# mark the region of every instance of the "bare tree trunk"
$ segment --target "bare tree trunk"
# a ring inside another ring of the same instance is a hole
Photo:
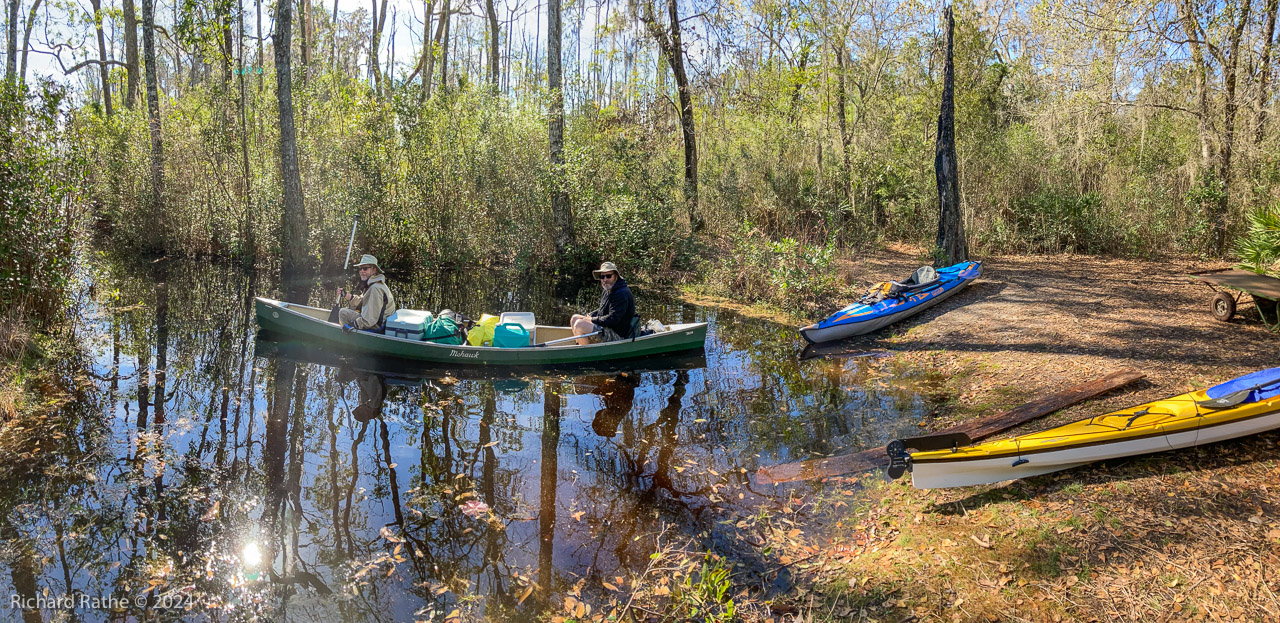
[[[22,49],[22,58],[20,71],[18,76],[18,80],[25,81],[27,67],[28,53],[30,50],[30,39],[38,10],[42,3],[42,0],[35,0],[29,12],[25,25]]]
[[[383,74],[385,81],[385,92],[389,98],[394,88],[395,48],[396,28],[397,22],[395,15],[397,10],[395,6],[391,6],[391,10],[393,16],[391,20],[392,24],[390,32],[387,38],[388,44],[386,67]]]
[[[180,96],[180,78],[183,72],[181,55],[182,51],[176,40],[170,39],[173,46],[174,69],[171,75],[171,85]],[[179,8],[180,2],[175,0],[173,15],[173,23],[178,23],[181,17],[179,14]],[[197,62],[194,52],[191,59],[193,64]],[[191,78],[191,82],[195,81],[194,69]]]
[[[283,273],[286,281],[291,278],[296,279],[307,268],[308,227],[302,194],[291,88],[291,43],[292,1],[284,0],[277,3],[275,33],[273,38],[274,58],[277,81],[277,97],[279,113],[280,143],[280,156],[284,206],[281,231],[281,246],[284,251]]]
[[[246,31],[242,0],[237,0],[240,4],[238,60],[239,68],[239,116],[241,139],[242,168],[244,177],[243,196],[243,204],[244,212],[242,240],[242,262],[246,265],[254,265],[256,258],[256,239],[254,228],[252,197],[252,177],[248,153],[246,81],[244,59],[244,38]]]
[[[1201,166],[1208,166],[1212,156],[1212,150],[1209,124],[1209,108],[1208,101],[1207,68],[1201,44],[1202,38],[1192,0],[1183,0],[1180,7],[1181,13],[1180,19],[1192,54],[1194,80],[1196,85],[1198,134],[1200,141]]]
[[[684,146],[684,184],[685,198],[691,230],[696,232],[703,229],[704,224],[698,211],[698,180],[697,171],[698,163],[695,122],[693,114],[692,95],[684,65],[684,59],[676,0],[667,0],[669,30],[656,19],[651,0],[646,0],[643,19],[670,66],[676,81],[680,110],[680,120]]]
[[[443,93],[447,88],[448,84],[447,80],[448,72],[449,52],[451,21],[447,16],[443,24],[443,37],[440,42],[441,59],[440,87]]]
[[[1266,8],[1263,51],[1260,63],[1260,76],[1255,108],[1256,114],[1254,128],[1254,145],[1260,144],[1264,136],[1267,112],[1266,105],[1270,97],[1269,85],[1271,70],[1271,56],[1274,38],[1278,4],[1277,0],[1268,0]]]
[[[498,93],[499,77],[499,25],[494,0],[485,0],[485,7],[488,20],[489,30],[489,80],[491,89],[494,93]]]
[[[152,222],[150,227],[151,239],[147,242],[152,252],[163,249],[164,225],[163,202],[164,188],[164,158],[158,95],[158,71],[155,46],[154,0],[142,0],[143,54],[145,66],[147,101],[151,147]]]
[[[837,69],[837,102],[836,111],[841,140],[842,154],[842,188],[851,207],[853,206],[851,159],[850,150],[851,138],[847,120],[847,86],[844,40],[834,47]]]
[[[336,51],[338,44],[339,23],[338,12],[338,1],[334,0],[334,5],[331,17],[331,27],[332,31],[331,38],[332,38],[328,63],[330,70],[335,69]]]
[[[424,77],[424,88],[421,95],[423,101],[431,95],[435,64],[435,48],[439,47],[450,19],[450,6],[451,0],[442,0],[440,11],[440,16],[430,49],[427,53],[427,62]]]
[[[105,17],[101,9],[101,0],[89,0],[93,11],[92,16],[95,26],[99,50],[99,57],[101,61],[99,65],[104,110],[107,117],[111,117],[113,112],[109,76],[109,68],[104,35],[102,24]]]
[[[381,12],[379,12],[378,0],[372,0],[372,8],[373,12],[371,24],[372,32],[372,45],[370,51],[370,63],[373,74],[375,94],[382,98],[382,72],[379,64],[378,55],[381,37],[386,18],[387,8],[387,0],[381,0]]]
[[[565,259],[573,239],[572,220],[567,191],[564,186],[563,127],[564,122],[562,77],[561,25],[562,21],[560,0],[548,0],[547,6],[548,22],[548,87],[550,95],[550,105],[548,126],[550,159],[552,170],[551,206],[553,226],[555,230],[554,241],[557,257]]]
[[[264,91],[264,44],[262,24],[262,14],[261,7],[262,0],[256,0],[256,24],[257,40],[258,44],[257,49],[257,56],[258,82],[257,89],[259,96]]]
[[[139,90],[140,76],[137,35],[138,28],[136,10],[133,0],[123,0],[124,28],[127,79],[128,83],[125,102],[127,108],[132,109],[136,102]]]
[[[1231,171],[1235,131],[1235,119],[1238,109],[1237,91],[1238,61],[1240,43],[1251,12],[1252,0],[1244,0],[1241,13],[1229,39],[1228,48],[1228,57],[1221,59],[1223,64],[1225,93],[1223,137],[1220,152],[1218,175],[1222,185],[1222,190],[1217,200],[1212,220],[1214,230],[1212,251],[1220,256],[1225,250],[1226,234],[1226,221],[1229,209]]]
[[[232,17],[231,0],[221,0],[217,5],[221,13],[220,17],[221,41],[221,61],[222,69],[221,84],[224,94],[229,88],[233,60],[232,33]]]
[[[301,0],[301,7],[300,24],[302,37],[301,46],[301,52],[303,68],[302,76],[304,81],[306,80],[308,71],[312,63],[313,57],[312,50],[315,45],[315,38],[316,38],[312,13],[312,4],[311,0]]]
[[[406,85],[410,84],[421,74],[423,78],[422,92],[420,92],[420,100],[425,90],[430,77],[430,73],[423,73],[427,66],[428,56],[431,54],[432,46],[430,35],[430,30],[432,10],[432,4],[431,0],[424,0],[424,20],[423,41],[418,60],[413,71],[408,76],[405,81]]]
[[[5,80],[11,83],[16,83],[16,77],[17,67],[16,63],[17,49],[17,26],[19,11],[19,0],[9,0],[8,11],[8,26],[6,54],[6,61]]]
[[[938,120],[937,141],[935,151],[935,170],[940,208],[940,215],[935,254],[935,266],[941,267],[967,261],[969,256],[963,226],[958,185],[957,157],[955,152],[953,39],[954,23],[951,7],[944,10],[947,26],[946,54],[942,100]]]

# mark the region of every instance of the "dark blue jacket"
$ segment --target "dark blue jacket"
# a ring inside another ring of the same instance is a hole
[[[632,318],[636,316],[634,298],[625,281],[620,276],[610,290],[602,292],[600,300],[600,307],[591,313],[590,317],[595,324],[610,328],[622,337],[631,337],[631,328]]]

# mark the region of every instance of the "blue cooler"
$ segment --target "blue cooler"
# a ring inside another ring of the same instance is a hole
[[[425,311],[401,309],[387,318],[385,325],[385,335],[395,337],[422,341],[424,338],[426,325],[434,319],[431,311]]]
[[[530,344],[530,338],[528,330],[522,325],[518,323],[501,323],[496,326],[494,330],[493,347],[508,348],[528,347]]]

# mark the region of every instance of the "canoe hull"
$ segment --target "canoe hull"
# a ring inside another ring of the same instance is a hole
[[[294,338],[321,341],[341,352],[463,366],[522,366],[577,365],[652,356],[703,348],[707,331],[707,323],[673,324],[672,330],[634,339],[579,346],[575,344],[544,347],[508,348],[462,345],[444,345],[359,331],[345,334],[338,325],[321,319],[329,313],[325,310],[258,297],[255,302],[257,324],[264,331]]]
[[[1280,428],[1280,395],[1222,410],[1209,410],[1196,404],[1208,397],[1207,391],[1198,391],[1067,424],[1045,431],[1002,440],[981,443],[954,449],[910,453],[910,464],[913,486],[924,489],[986,484],[1040,475],[1105,460],[1178,449],[1218,442]]]
[[[974,262],[971,267],[957,273],[958,277],[951,284],[945,285],[937,291],[921,292],[908,297],[908,302],[913,304],[903,306],[899,309],[888,309],[878,312],[852,315],[844,319],[839,318],[848,314],[854,307],[847,308],[818,323],[801,328],[799,333],[809,343],[816,344],[838,340],[872,332],[924,311],[954,295],[964,288],[981,275],[981,262]]]

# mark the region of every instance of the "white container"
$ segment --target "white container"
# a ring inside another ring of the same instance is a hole
[[[535,314],[531,312],[503,312],[500,316],[499,324],[512,323],[519,324],[526,329],[530,337],[530,345],[536,343],[536,327]]]
[[[425,328],[433,319],[433,312],[416,310],[400,309],[387,318],[385,325],[387,335],[408,339],[423,340],[425,333]]]

